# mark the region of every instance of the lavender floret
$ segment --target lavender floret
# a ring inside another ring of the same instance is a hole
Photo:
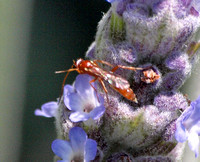
[[[85,121],[91,118],[94,120],[96,120],[102,116],[105,110],[105,108],[103,104],[104,103],[104,99],[98,94],[96,93],[94,88],[96,87],[95,85],[91,86],[89,83],[92,79],[89,75],[85,75],[81,74],[83,75],[78,75],[76,78],[76,80],[73,86],[67,85],[64,88],[64,102],[67,108],[72,112],[69,117],[69,118],[72,122],[76,122]]]
[[[44,104],[41,106],[41,111],[40,109],[36,109],[34,113],[35,113],[36,116],[43,116],[48,118],[53,117],[55,117],[57,113],[58,107],[58,103],[53,101],[49,102],[48,102]]]
[[[58,139],[54,140],[52,144],[52,149],[55,154],[61,158],[63,162],[80,161],[88,162],[95,159],[96,154],[97,150],[97,145],[96,141],[92,140],[93,139],[88,139],[87,135],[83,129],[78,127],[73,127],[69,132],[69,137],[70,141],[69,142],[64,140]]]
[[[192,102],[190,106],[178,119],[176,125],[176,130],[175,137],[178,142],[184,142],[188,139],[188,143],[191,149],[191,150],[195,152],[195,157],[198,157],[199,153],[199,144],[200,126],[200,96],[196,101]]]

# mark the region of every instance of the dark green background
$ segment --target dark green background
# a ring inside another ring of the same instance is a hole
[[[89,46],[94,40],[98,22],[99,22],[104,12],[108,10],[110,4],[103,0],[35,0],[33,8],[31,31],[30,46],[29,50],[28,63],[25,105],[23,123],[23,135],[21,151],[20,162],[25,162],[29,161],[34,162],[44,162],[53,161],[53,154],[51,150],[51,143],[56,137],[56,133],[54,125],[54,118],[34,117],[34,110],[46,102],[56,100],[60,93],[62,81],[64,77],[64,74],[53,74],[57,70],[61,70],[70,68],[72,64],[72,60],[80,57],[84,57],[84,55]],[[77,74],[75,72],[67,78],[67,83],[71,84]]]

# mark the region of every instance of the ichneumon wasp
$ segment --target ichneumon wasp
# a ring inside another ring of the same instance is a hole
[[[119,68],[126,69],[135,71],[138,70],[143,70],[143,68],[138,68],[126,66],[119,65],[115,66],[105,61],[101,60],[92,60],[94,61],[89,60],[85,60],[81,58],[80,58],[75,62],[74,60],[72,66],[70,69],[62,71],[56,71],[56,73],[62,73],[67,72],[62,84],[62,90],[63,92],[64,85],[67,78],[70,72],[75,71],[76,71],[80,74],[87,74],[94,77],[94,79],[89,82],[90,84],[95,90],[97,92],[95,88],[91,83],[95,82],[97,79],[101,85],[103,89],[106,94],[107,102],[108,100],[108,92],[104,83],[104,81],[106,81],[110,84],[108,85],[127,99],[135,102],[136,103],[137,103],[137,99],[135,94],[131,88],[129,82],[124,78],[119,75],[113,73]],[[111,67],[113,68],[109,71],[107,71],[99,67],[98,63],[104,64]]]

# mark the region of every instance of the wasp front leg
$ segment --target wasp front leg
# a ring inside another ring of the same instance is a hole
[[[107,103],[109,103],[108,92],[104,83],[101,78],[98,78],[98,80],[102,86],[104,91],[106,95]]]
[[[67,78],[70,72],[74,71],[78,71],[78,69],[77,68],[73,68],[73,65],[70,69],[61,71],[57,71],[55,72],[56,74],[59,73],[63,73],[67,72],[67,74],[66,74],[62,84],[61,95],[62,97],[63,94],[64,86]]]
[[[100,102],[97,91],[97,89],[91,84],[97,80],[97,77],[94,78],[94,79],[89,82],[90,86],[94,89],[98,100]]]

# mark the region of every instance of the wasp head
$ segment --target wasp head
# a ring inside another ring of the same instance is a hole
[[[78,68],[82,62],[83,60],[84,59],[80,58],[76,61],[73,60],[73,63],[76,68]]]

